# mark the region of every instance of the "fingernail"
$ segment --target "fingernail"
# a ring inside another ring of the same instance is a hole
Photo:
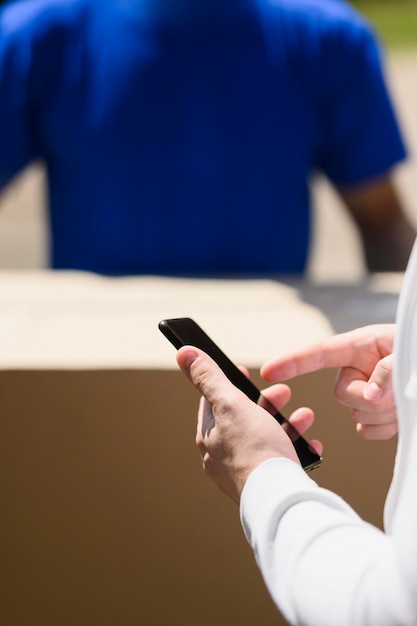
[[[185,369],[189,369],[196,359],[198,355],[192,348],[187,351],[187,355],[184,364]]]
[[[367,386],[365,390],[364,395],[365,399],[369,400],[370,401],[375,402],[381,399],[383,395],[384,391],[383,390],[376,382],[372,381]]]

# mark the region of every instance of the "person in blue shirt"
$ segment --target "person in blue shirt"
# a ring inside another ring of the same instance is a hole
[[[309,183],[315,172],[323,172],[340,192],[362,235],[367,263],[371,271],[397,270],[405,267],[414,236],[404,216],[389,174],[394,166],[407,155],[385,83],[378,42],[363,18],[345,3],[332,0],[72,0],[14,0],[0,8],[0,189],[30,163],[39,159],[46,165],[51,243],[51,264],[53,268],[86,270],[110,275],[153,274],[188,276],[270,276],[304,273],[308,259],[311,225]]]

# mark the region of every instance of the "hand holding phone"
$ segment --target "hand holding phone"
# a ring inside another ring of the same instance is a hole
[[[190,318],[163,319],[159,324],[159,329],[177,349],[185,345],[192,345],[202,350],[216,362],[230,381],[253,401],[273,415],[286,432],[293,444],[302,466],[306,471],[310,471],[319,465],[322,461],[320,456],[301,435],[286,419],[261,393],[257,388],[241,371],[220,349],[200,327],[195,321]]]

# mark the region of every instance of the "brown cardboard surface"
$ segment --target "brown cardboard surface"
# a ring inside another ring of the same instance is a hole
[[[239,524],[237,507],[204,476],[194,444],[196,393],[178,371],[47,371],[4,371],[0,377],[2,405],[1,434],[1,559],[0,609],[2,626],[96,625],[223,624],[229,625],[282,624],[268,596]],[[325,441],[324,465],[312,475],[321,485],[336,489],[368,520],[380,524],[384,495],[389,482],[394,443],[368,444],[358,441],[348,415],[328,397],[335,374],[331,371],[307,378],[294,389],[296,397],[314,405],[317,412],[316,432]]]
[[[318,339],[332,331],[327,320],[316,308],[302,304],[293,288],[266,282],[193,283],[148,279],[109,282],[87,276],[15,276],[13,280],[0,275],[4,295],[0,295],[0,493],[2,508],[0,519],[0,623],[4,626],[102,626],[223,624],[241,626],[284,624],[268,595],[240,527],[237,507],[204,476],[194,442],[195,423],[198,395],[175,366],[175,351],[154,327],[160,316],[192,313],[233,358],[254,368],[282,348]],[[323,466],[311,475],[323,486],[334,488],[369,521],[381,525],[383,501],[390,479],[395,443],[366,443],[357,437],[347,411],[335,403],[332,394],[335,371],[328,371],[294,380],[292,405],[311,404],[318,415],[312,436],[319,436],[325,445]]]

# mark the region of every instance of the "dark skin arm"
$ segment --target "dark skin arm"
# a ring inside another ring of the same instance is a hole
[[[387,175],[366,183],[337,189],[348,208],[359,230],[363,245],[367,266],[370,272],[381,272],[404,271],[413,245],[416,234],[414,229],[404,213],[400,199],[394,185]]]

